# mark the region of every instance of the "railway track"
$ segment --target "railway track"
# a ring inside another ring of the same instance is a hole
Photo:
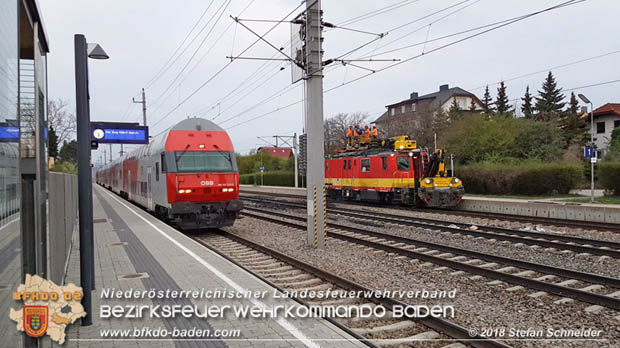
[[[561,250],[568,250],[579,253],[620,258],[620,243],[616,242],[550,234],[489,226],[476,225],[423,218],[380,212],[365,211],[361,213],[357,210],[342,208],[328,208],[328,213],[341,215],[363,220],[370,220],[393,224],[438,230],[442,232],[479,237],[491,240],[497,240],[528,245],[534,245]],[[243,197],[244,200],[260,203],[271,203],[298,209],[306,209],[306,205],[272,200]]]
[[[196,235],[192,236],[196,241],[246,270],[282,292],[294,290],[325,290],[330,288],[332,292],[345,291],[358,291],[367,292],[372,291],[361,285],[253,242],[240,236],[220,230],[218,234]],[[433,347],[452,348],[462,348],[466,345],[453,342],[460,339],[469,346],[479,348],[510,348],[510,346],[493,339],[470,335],[468,329],[441,318],[427,317],[414,318],[410,320],[387,316],[383,318],[371,318],[356,317],[346,320],[329,318],[325,318],[370,347],[401,347],[425,341],[434,340]],[[355,299],[347,298],[320,302],[297,298],[292,298],[303,306],[331,305],[335,306],[357,304],[371,306],[381,305],[388,309],[394,306],[406,306],[407,304],[392,298]]]
[[[499,220],[515,222],[538,224],[550,226],[574,228],[578,228],[586,230],[606,231],[620,233],[620,224],[615,224],[596,222],[559,219],[531,216],[522,216],[507,214],[480,212],[476,212],[452,210],[432,209],[419,209],[408,207],[404,207],[396,205],[391,205],[386,208],[407,211],[416,211],[453,216],[459,216],[495,220]],[[372,207],[387,207],[372,203],[349,201],[335,201],[329,200],[330,202]],[[279,197],[300,200],[304,198],[298,195],[270,193],[267,197]],[[261,198],[266,196],[254,193],[250,194]],[[244,193],[242,198],[247,198],[248,194]]]
[[[485,277],[493,280],[488,285],[495,285],[506,283],[514,285],[506,291],[513,291],[525,288],[536,290],[532,297],[539,297],[548,293],[562,297],[556,303],[560,304],[574,300],[593,304],[585,309],[590,312],[600,311],[604,307],[620,311],[620,279],[607,277],[534,263],[516,260],[469,250],[441,245],[339,224],[331,222],[327,224],[329,231],[328,238],[332,241],[337,240],[362,246],[400,256],[425,262],[425,266],[437,265],[436,270],[452,269],[457,272],[473,274],[475,278]],[[242,215],[303,230],[306,230],[305,217],[297,216],[268,210],[246,207]],[[601,294],[605,290],[608,294]]]

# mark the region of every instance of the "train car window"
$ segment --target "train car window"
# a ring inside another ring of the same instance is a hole
[[[345,160],[343,160],[343,166],[344,164],[343,169],[346,170],[347,168],[347,161]]]
[[[410,158],[407,156],[401,156],[397,157],[397,167],[399,171],[409,171],[410,169]]]
[[[382,161],[382,168],[385,170],[387,170],[388,164],[387,166],[388,162],[388,161],[387,157],[381,157]]]
[[[351,160],[348,160],[348,169],[351,170]]]
[[[206,171],[211,172],[233,172],[237,170],[233,164],[233,153],[222,151],[177,151],[175,155],[177,167],[177,172],[202,172]]]
[[[364,172],[370,172],[370,159],[362,159],[361,162],[361,171]]]
[[[329,170],[329,161],[326,161],[325,164],[325,169],[328,170]]]
[[[166,168],[165,155],[163,152],[161,155],[161,172],[164,173],[166,172]]]
[[[155,164],[155,177],[156,181],[159,181],[159,173],[160,167],[159,169],[159,164],[157,161]]]

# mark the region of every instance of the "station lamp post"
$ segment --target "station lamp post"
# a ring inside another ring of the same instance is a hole
[[[578,96],[585,104],[590,104],[591,132],[591,144],[594,156],[594,159],[591,158],[591,203],[595,202],[594,201],[594,186],[595,188],[594,179],[594,162],[597,156],[594,150],[594,129],[593,108],[593,104],[586,96],[582,94],[578,94]]]
[[[80,284],[83,290],[82,304],[87,314],[81,321],[83,326],[88,326],[92,324],[92,291],[94,287],[94,253],[93,220],[92,190],[91,151],[90,145],[91,141],[89,93],[88,84],[88,58],[97,59],[108,59],[109,57],[99,44],[88,44],[84,35],[77,33],[74,37],[75,59],[76,101],[77,127],[78,155],[78,193],[79,215],[80,259]]]

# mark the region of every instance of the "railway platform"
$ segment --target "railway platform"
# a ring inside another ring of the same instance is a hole
[[[108,306],[130,306],[143,305],[149,308],[156,308],[168,305],[197,306],[199,310],[206,307],[251,306],[269,310],[280,305],[299,306],[293,299],[274,297],[274,288],[214,252],[132,204],[98,186],[93,187],[94,210],[94,235],[96,288],[93,292],[93,326],[80,326],[78,322],[66,328],[67,339],[63,347],[287,347],[360,347],[364,345],[346,332],[329,322],[319,318],[251,318],[235,315],[230,311],[220,317],[187,317],[163,318],[151,317],[147,309],[140,318],[105,318]],[[65,282],[79,284],[79,241],[74,239]],[[167,292],[167,294],[195,291],[202,293],[198,297],[162,298],[148,296],[137,298],[121,298],[129,291],[146,294],[152,290]],[[203,337],[157,337],[156,330],[163,331],[202,330]],[[263,296],[251,296],[232,299],[201,296],[209,292],[215,293],[264,294]],[[209,334],[217,333],[219,337],[204,336],[208,329]]]

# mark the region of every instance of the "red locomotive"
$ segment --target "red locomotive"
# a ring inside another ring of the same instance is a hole
[[[184,229],[217,228],[233,224],[243,206],[239,198],[239,175],[232,142],[224,130],[212,122],[198,118],[184,120],[162,133],[152,138],[149,144],[142,146],[130,153],[119,158],[96,171],[96,182],[162,218]]]
[[[358,140],[351,137],[346,149],[325,160],[325,179],[329,196],[336,199],[370,201],[385,203],[397,202],[402,204],[426,207],[449,208],[459,204],[464,194],[464,188],[461,180],[453,176],[445,167],[443,150],[439,150],[430,156],[428,150],[418,148],[416,141],[404,136],[381,140],[362,135]]]

